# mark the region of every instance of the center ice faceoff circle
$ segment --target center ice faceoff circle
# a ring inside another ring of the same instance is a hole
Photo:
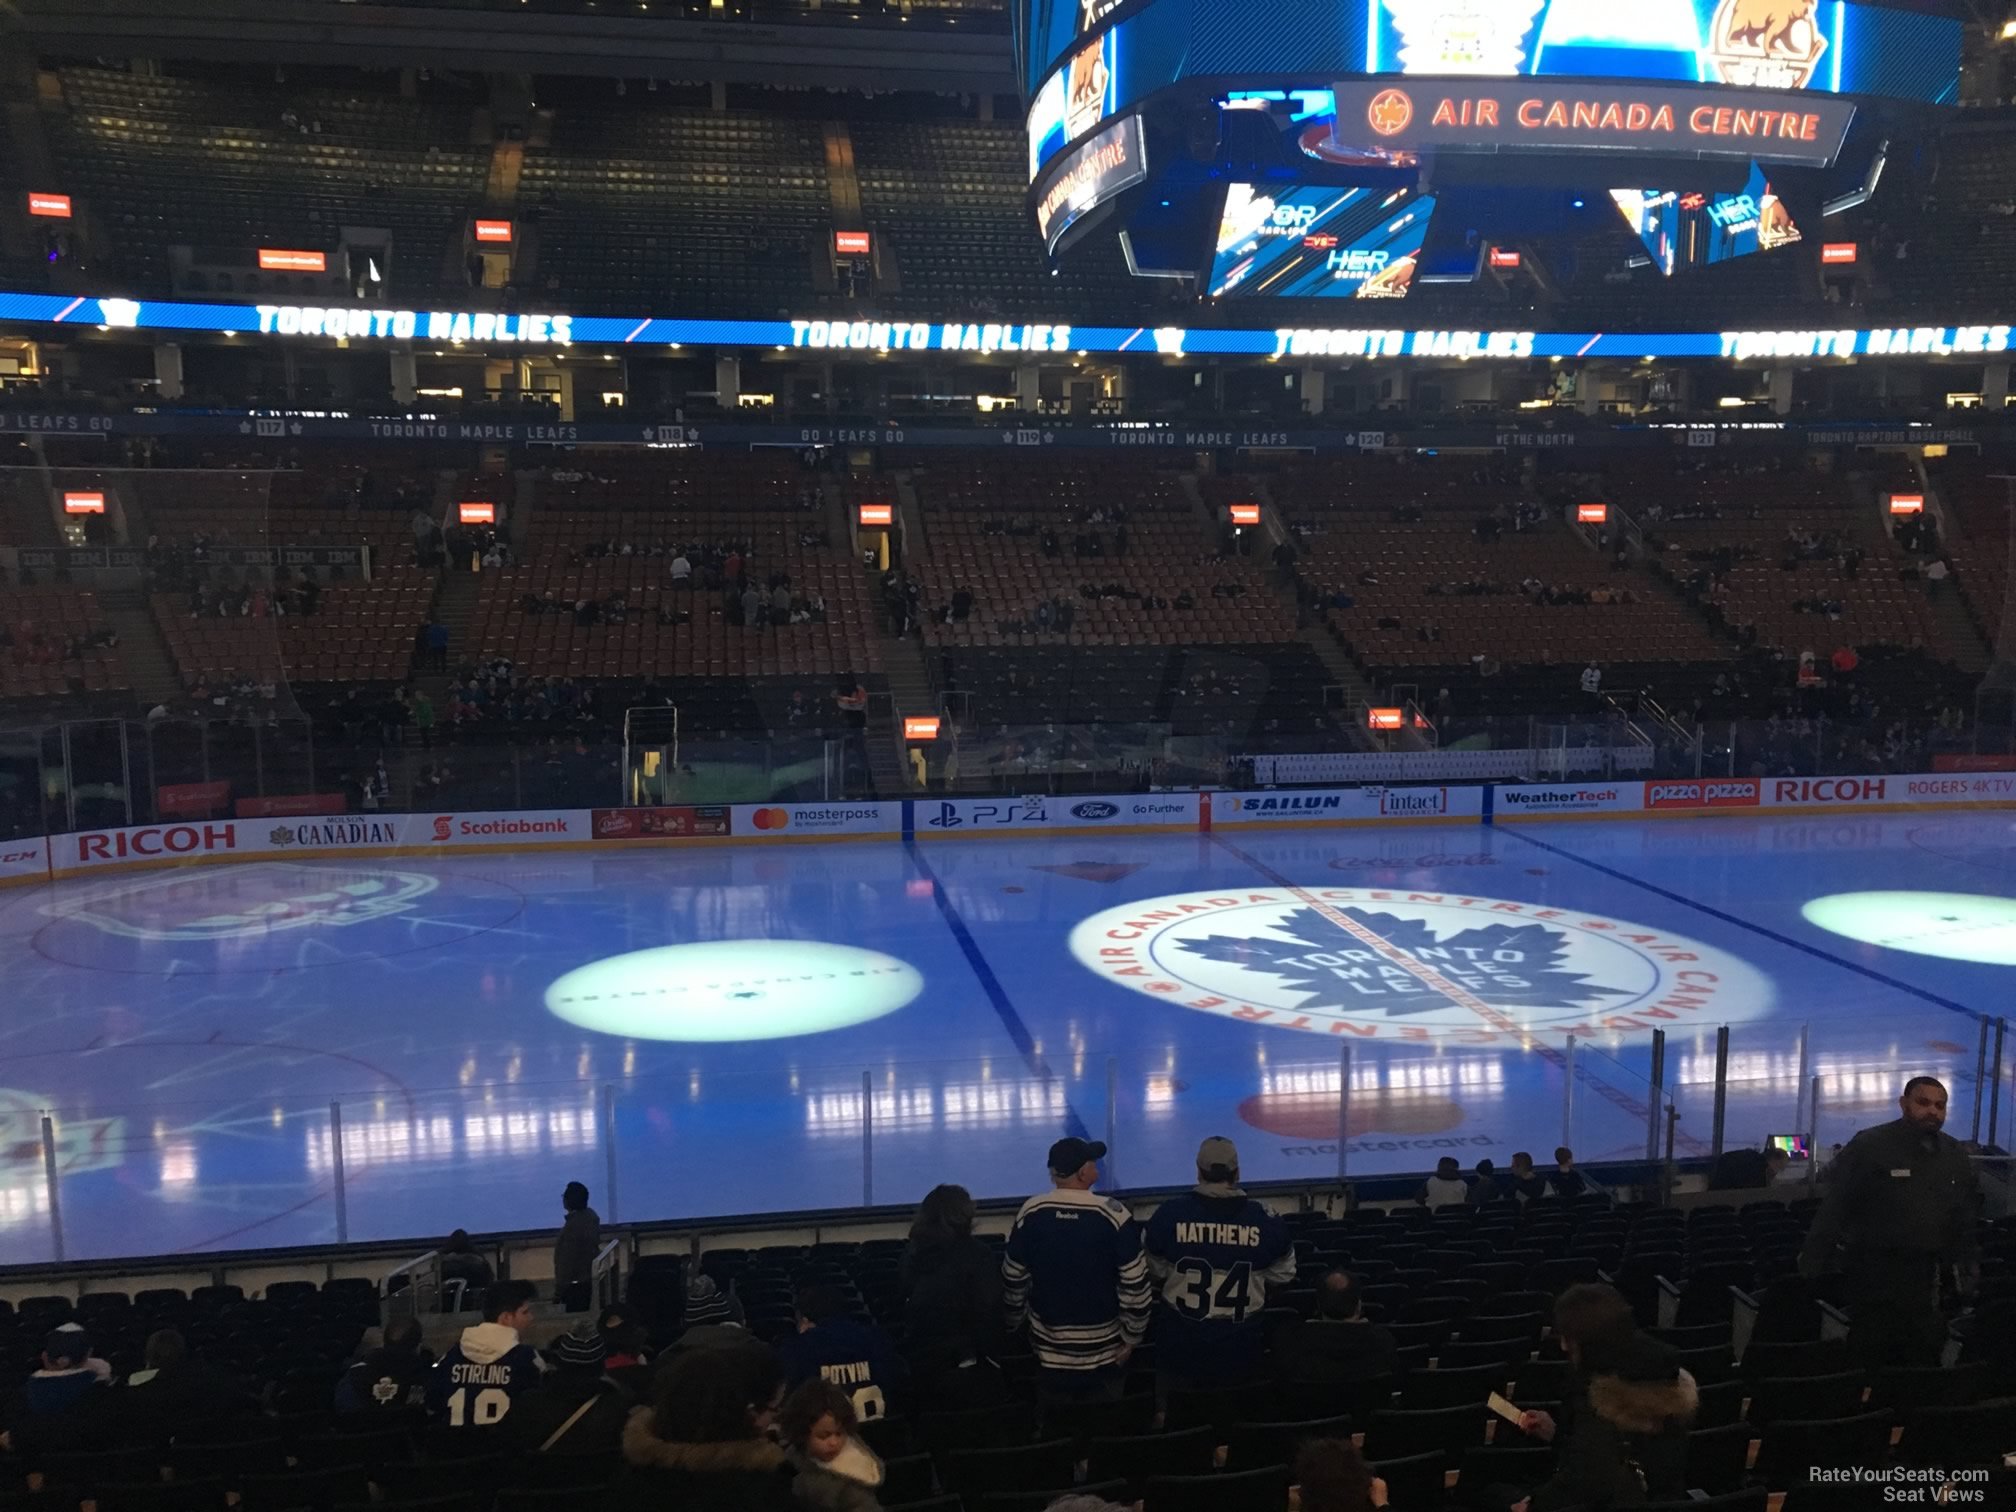
[[[923,978],[915,968],[897,958],[865,948],[812,941],[743,939],[662,946],[605,958],[567,972],[546,989],[546,1006],[557,1017],[586,1029],[626,1038],[725,1043],[806,1035],[863,1024],[899,1010],[922,992]]]
[[[1657,927],[1574,909],[1461,894],[1339,887],[1295,887],[1173,894],[1103,911],[1078,924],[1069,945],[1079,963],[1117,985],[1190,1009],[1270,1027],[1363,1039],[1629,1037],[1757,1018],[1768,1012],[1774,995],[1769,978],[1725,951]]]

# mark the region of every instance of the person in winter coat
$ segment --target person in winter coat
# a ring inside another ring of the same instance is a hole
[[[554,1298],[572,1311],[584,1311],[588,1307],[594,1261],[601,1246],[599,1216],[589,1205],[590,1192],[586,1186],[577,1181],[568,1183],[563,1193],[564,1222],[554,1248]]]
[[[423,1330],[417,1318],[401,1316],[384,1327],[382,1344],[351,1365],[337,1384],[334,1405],[339,1412],[363,1412],[424,1406],[434,1358],[422,1349]]]
[[[543,1367],[535,1350],[521,1340],[520,1333],[533,1322],[534,1285],[523,1280],[493,1283],[484,1293],[483,1322],[464,1329],[458,1342],[435,1367],[429,1385],[429,1408],[452,1429],[490,1429],[502,1424],[517,1398],[535,1387]]]
[[[623,1469],[600,1505],[609,1512],[801,1512],[792,1488],[793,1473],[782,1447],[768,1437],[783,1399],[783,1374],[775,1354],[765,1344],[753,1343],[678,1354],[659,1376],[655,1405],[633,1411],[622,1437]]]
[[[1592,1512],[1686,1498],[1687,1437],[1699,1404],[1695,1381],[1679,1365],[1673,1348],[1638,1331],[1625,1298],[1605,1285],[1572,1286],[1556,1303],[1555,1328],[1575,1373],[1560,1419],[1541,1411],[1522,1414],[1522,1432],[1557,1448],[1555,1474],[1524,1499],[1510,1503],[1515,1512],[1561,1512],[1570,1508]]]
[[[218,1423],[256,1410],[256,1400],[239,1381],[190,1354],[185,1337],[175,1329],[163,1329],[150,1334],[144,1343],[143,1368],[130,1374],[121,1385],[103,1398],[119,1442],[166,1442],[176,1434],[190,1428]]]
[[[516,1399],[504,1425],[510,1447],[527,1454],[608,1456],[618,1449],[632,1404],[628,1394],[604,1374],[605,1346],[601,1333],[593,1327],[583,1326],[555,1341],[548,1351],[552,1367],[536,1386]]]
[[[885,1478],[880,1458],[855,1435],[856,1416],[847,1392],[829,1381],[814,1378],[803,1383],[786,1400],[778,1421],[787,1458],[797,1473],[791,1487],[800,1505],[816,1512],[877,1512],[880,1505],[875,1489]]]
[[[1001,1267],[997,1253],[974,1236],[975,1202],[965,1188],[949,1184],[935,1187],[920,1204],[902,1259],[901,1272],[906,1298],[905,1349],[920,1396],[939,1403],[948,1392],[960,1407],[996,1405],[1006,1390],[994,1361],[1004,1351]]]
[[[4,1445],[12,1449],[68,1449],[86,1446],[105,1418],[101,1390],[111,1378],[111,1365],[93,1354],[89,1338],[80,1325],[69,1322],[46,1336],[39,1367],[15,1394],[6,1416],[10,1426]]]

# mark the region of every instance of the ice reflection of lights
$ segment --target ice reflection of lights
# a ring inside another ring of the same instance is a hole
[[[1067,1114],[1065,1087],[1059,1082],[994,1079],[934,1086],[925,1084],[878,1091],[871,1102],[874,1125],[879,1129],[1009,1128],[1025,1123],[1052,1124]],[[859,1137],[863,1097],[858,1089],[808,1095],[805,1100],[807,1132],[815,1136]]]
[[[1870,1066],[1829,1056],[1817,1056],[1805,1070],[1806,1076],[1820,1078],[1823,1106],[1829,1103],[1880,1103],[1897,1098],[1907,1073],[1898,1069],[1895,1049],[1887,1056],[1891,1064]],[[1742,1052],[1730,1055],[1728,1066],[1729,1088],[1739,1093],[1774,1092],[1794,1097],[1803,1091],[1800,1062],[1797,1053]],[[1716,1072],[1714,1056],[1683,1056],[1678,1059],[1675,1086],[1712,1088]],[[1944,1061],[1921,1065],[1914,1064],[1908,1074],[1936,1075],[1950,1086],[1958,1075],[1954,1066]]]
[[[458,1151],[458,1121],[455,1115],[438,1114],[408,1119],[395,1118],[344,1121],[343,1148],[346,1175],[369,1166],[406,1166],[451,1160],[459,1154],[474,1159],[509,1157],[543,1152],[560,1153],[593,1150],[599,1137],[597,1117],[592,1100],[580,1108],[524,1109],[508,1112],[471,1110],[460,1115]],[[308,1170],[319,1173],[331,1170],[331,1144],[327,1124],[311,1127],[305,1137]]]
[[[1504,1067],[1499,1059],[1477,1057],[1448,1063],[1354,1064],[1351,1076],[1352,1090],[1420,1092],[1457,1088],[1502,1091],[1505,1084]],[[1341,1084],[1338,1066],[1305,1065],[1264,1069],[1260,1081],[1260,1092],[1275,1096],[1336,1094]]]
[[[0,1186],[0,1227],[7,1227],[44,1218],[48,1214],[47,1192],[43,1185],[39,1182],[31,1186]]]
[[[163,1186],[186,1186],[197,1182],[198,1164],[194,1145],[185,1141],[167,1143],[162,1149],[160,1179]]]

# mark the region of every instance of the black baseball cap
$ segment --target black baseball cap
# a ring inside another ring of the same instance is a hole
[[[1054,1143],[1049,1152],[1048,1167],[1051,1172],[1062,1175],[1073,1175],[1087,1163],[1103,1159],[1107,1153],[1107,1146],[1102,1142],[1085,1140],[1074,1137],[1068,1137]]]

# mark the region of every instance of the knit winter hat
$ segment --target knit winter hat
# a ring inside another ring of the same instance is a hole
[[[606,1358],[605,1346],[599,1332],[585,1325],[554,1340],[550,1353],[555,1364],[562,1367],[600,1367]]]
[[[729,1302],[712,1278],[703,1275],[695,1277],[689,1284],[686,1292],[685,1321],[688,1326],[732,1321],[733,1313]]]

